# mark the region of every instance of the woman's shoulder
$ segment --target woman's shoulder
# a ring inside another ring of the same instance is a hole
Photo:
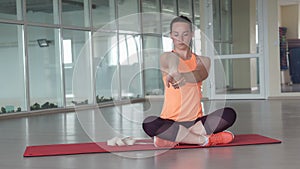
[[[209,68],[211,63],[211,59],[208,57],[207,56],[195,55],[197,65],[200,66],[206,66],[204,67]]]

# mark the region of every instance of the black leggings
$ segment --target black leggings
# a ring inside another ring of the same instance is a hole
[[[184,126],[184,127],[188,128],[192,126],[199,121],[201,121],[208,135],[226,130],[227,129],[233,125],[236,119],[236,112],[231,108],[225,107],[227,108],[219,109],[209,114],[196,119],[195,121],[190,121],[178,122],[173,120],[165,119],[155,116],[150,116],[146,118],[143,122],[143,128],[146,134],[150,136],[151,137],[157,136],[163,139],[169,140],[171,141],[175,141],[178,132],[179,126],[180,125]]]

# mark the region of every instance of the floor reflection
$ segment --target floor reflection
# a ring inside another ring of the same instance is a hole
[[[222,168],[231,168],[232,164],[231,162],[232,158],[232,148],[228,148],[224,147],[226,148],[211,148],[191,149],[187,150],[183,149],[177,150],[170,150],[164,153],[156,155],[155,158],[155,166],[154,168],[177,169],[186,169],[184,168],[193,169],[207,169],[208,167],[208,161],[212,160],[223,161],[224,163]]]
[[[282,84],[281,87],[281,91],[284,92],[300,92],[300,84]]]

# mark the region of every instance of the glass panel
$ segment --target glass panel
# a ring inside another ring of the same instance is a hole
[[[220,25],[221,20],[220,15],[221,15],[220,10],[220,1],[218,0],[213,0],[213,27],[214,39],[216,46],[217,47],[218,47],[218,43],[221,43],[221,23]],[[230,32],[231,34],[231,31]]]
[[[145,94],[148,95],[162,95],[163,93],[164,86],[163,85],[160,67],[159,59],[161,54],[163,53],[162,48],[162,41],[161,37],[148,36],[144,36],[143,41],[144,68],[145,84]]]
[[[213,14],[214,20],[213,24],[214,28],[214,35],[215,47],[217,52],[222,55],[235,54],[240,54],[257,53],[258,49],[258,44],[257,15],[256,0],[213,0]]]
[[[61,68],[59,44],[59,40],[58,29],[37,27],[33,27],[29,26],[28,29],[28,46],[27,44],[28,50],[29,78],[30,86],[30,100],[31,110],[35,110],[49,108],[61,107],[63,103],[62,87],[61,76]]]
[[[168,0],[161,0],[162,6],[162,13],[170,14],[172,15],[176,15],[177,11],[176,7],[177,5],[176,6],[176,1]]]
[[[162,5],[162,20],[161,24],[162,28],[162,33],[167,36],[169,36],[170,30],[170,23],[172,19],[176,17],[177,14],[176,1],[164,0],[161,1]]]
[[[160,7],[159,2],[159,0],[143,0],[142,3],[142,11],[145,12],[159,12],[160,8],[159,5]]]
[[[137,11],[138,13],[138,9],[139,3],[138,5],[138,0],[117,0],[118,2],[118,11],[119,17],[126,16],[132,14],[136,14]]]
[[[89,5],[88,1],[90,0],[76,0],[69,1],[71,0],[62,0],[62,25],[75,26],[90,27],[89,9]]]
[[[142,20],[143,34],[157,34],[157,35],[161,34],[161,23],[160,25],[161,19],[161,14],[159,13],[144,13],[140,16],[142,16]]]
[[[215,75],[216,83],[215,81],[216,87],[216,94],[258,94],[260,93],[259,84],[259,67],[258,59],[256,58],[242,58],[240,59],[226,59],[216,60],[215,63]]]
[[[121,77],[121,92],[122,98],[137,98],[141,97],[143,93],[142,90],[142,78],[140,69],[141,69],[141,56],[140,47],[140,36],[128,35],[120,35],[119,38],[119,42],[120,56],[119,54]]]
[[[114,89],[121,89],[118,91],[121,98],[128,97],[140,97],[142,94],[141,76],[140,69],[141,65],[140,52],[140,37],[133,35],[137,33],[141,33],[140,15],[137,15],[138,11],[139,11],[138,7],[139,5],[137,0],[128,0],[124,1],[118,1],[118,16],[120,17],[119,22],[119,30],[121,34],[118,38],[119,56],[119,60],[120,68],[118,73],[117,71],[115,76],[114,76],[112,85]],[[130,35],[127,33],[133,33]]]
[[[179,15],[183,15],[188,17],[188,18],[192,20],[192,10],[193,12],[192,7],[192,0],[186,0],[184,1],[180,0],[178,1],[179,9]]]
[[[107,24],[108,23],[114,20],[115,20],[115,1],[109,0],[93,0],[92,3],[92,10],[93,22],[93,26],[96,28],[100,28]]]
[[[121,1],[119,0],[118,7],[118,15],[120,19],[119,20],[119,28],[120,32],[124,31],[141,32],[140,29],[139,15],[137,15],[138,11],[138,5],[137,0],[123,0]]]
[[[59,23],[58,18],[58,0],[46,0],[42,1],[32,0],[26,0],[26,12],[27,21],[32,22],[46,23],[53,24],[53,23],[57,24]],[[54,16],[55,13],[55,18]]]
[[[3,1],[3,0],[1,1],[0,10],[0,18],[3,19],[20,20],[22,20],[22,2],[24,1],[16,0],[7,0]]]
[[[105,102],[107,101],[111,101],[113,97],[118,97],[119,90],[118,88],[118,84],[113,84],[113,80],[112,79],[117,77],[118,79],[118,74],[117,70],[118,60],[117,34],[116,33],[98,32],[93,35],[94,49],[94,66],[96,74],[95,76],[96,78],[96,98],[97,103]]]
[[[199,28],[200,28],[200,0],[194,0],[194,6],[193,4],[194,10],[194,25]]]
[[[0,51],[1,55],[0,60],[1,65],[0,68],[0,78],[2,79],[2,83],[0,83],[0,101],[1,99],[0,106],[1,108],[0,113],[17,111],[18,107],[20,112],[26,110],[25,96],[24,73],[24,63],[23,56],[22,27],[18,25],[0,24],[0,32],[1,36],[0,41]]]
[[[231,5],[232,0],[227,0],[222,1],[218,0],[213,0],[213,14],[214,22],[213,20],[214,32],[214,38],[216,51],[220,54],[231,54],[232,52],[231,48],[232,46],[232,21],[231,23],[232,17],[232,3]]]
[[[92,87],[90,63],[90,51],[91,47],[89,41],[90,37],[90,33],[86,31],[69,30],[63,29],[63,45],[64,54],[63,58],[64,64],[65,86],[66,102],[67,106],[71,105],[86,104],[92,103],[94,99],[92,95]]]

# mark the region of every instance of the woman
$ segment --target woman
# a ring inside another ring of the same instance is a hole
[[[152,116],[146,118],[143,123],[143,129],[149,136],[154,138],[154,145],[158,147],[173,147],[179,143],[192,144],[197,144],[205,146],[228,143],[232,141],[235,136],[230,132],[225,130],[231,126],[232,126],[236,119],[236,112],[231,108],[220,109],[203,117],[201,102],[202,95],[201,92],[202,81],[208,77],[208,71],[210,67],[210,59],[203,56],[198,56],[191,51],[191,42],[194,35],[192,22],[186,16],[179,16],[174,18],[170,24],[170,35],[174,45],[174,49],[170,52],[163,53],[160,58],[160,62],[161,70],[165,87],[165,96],[163,108],[160,117]]]

